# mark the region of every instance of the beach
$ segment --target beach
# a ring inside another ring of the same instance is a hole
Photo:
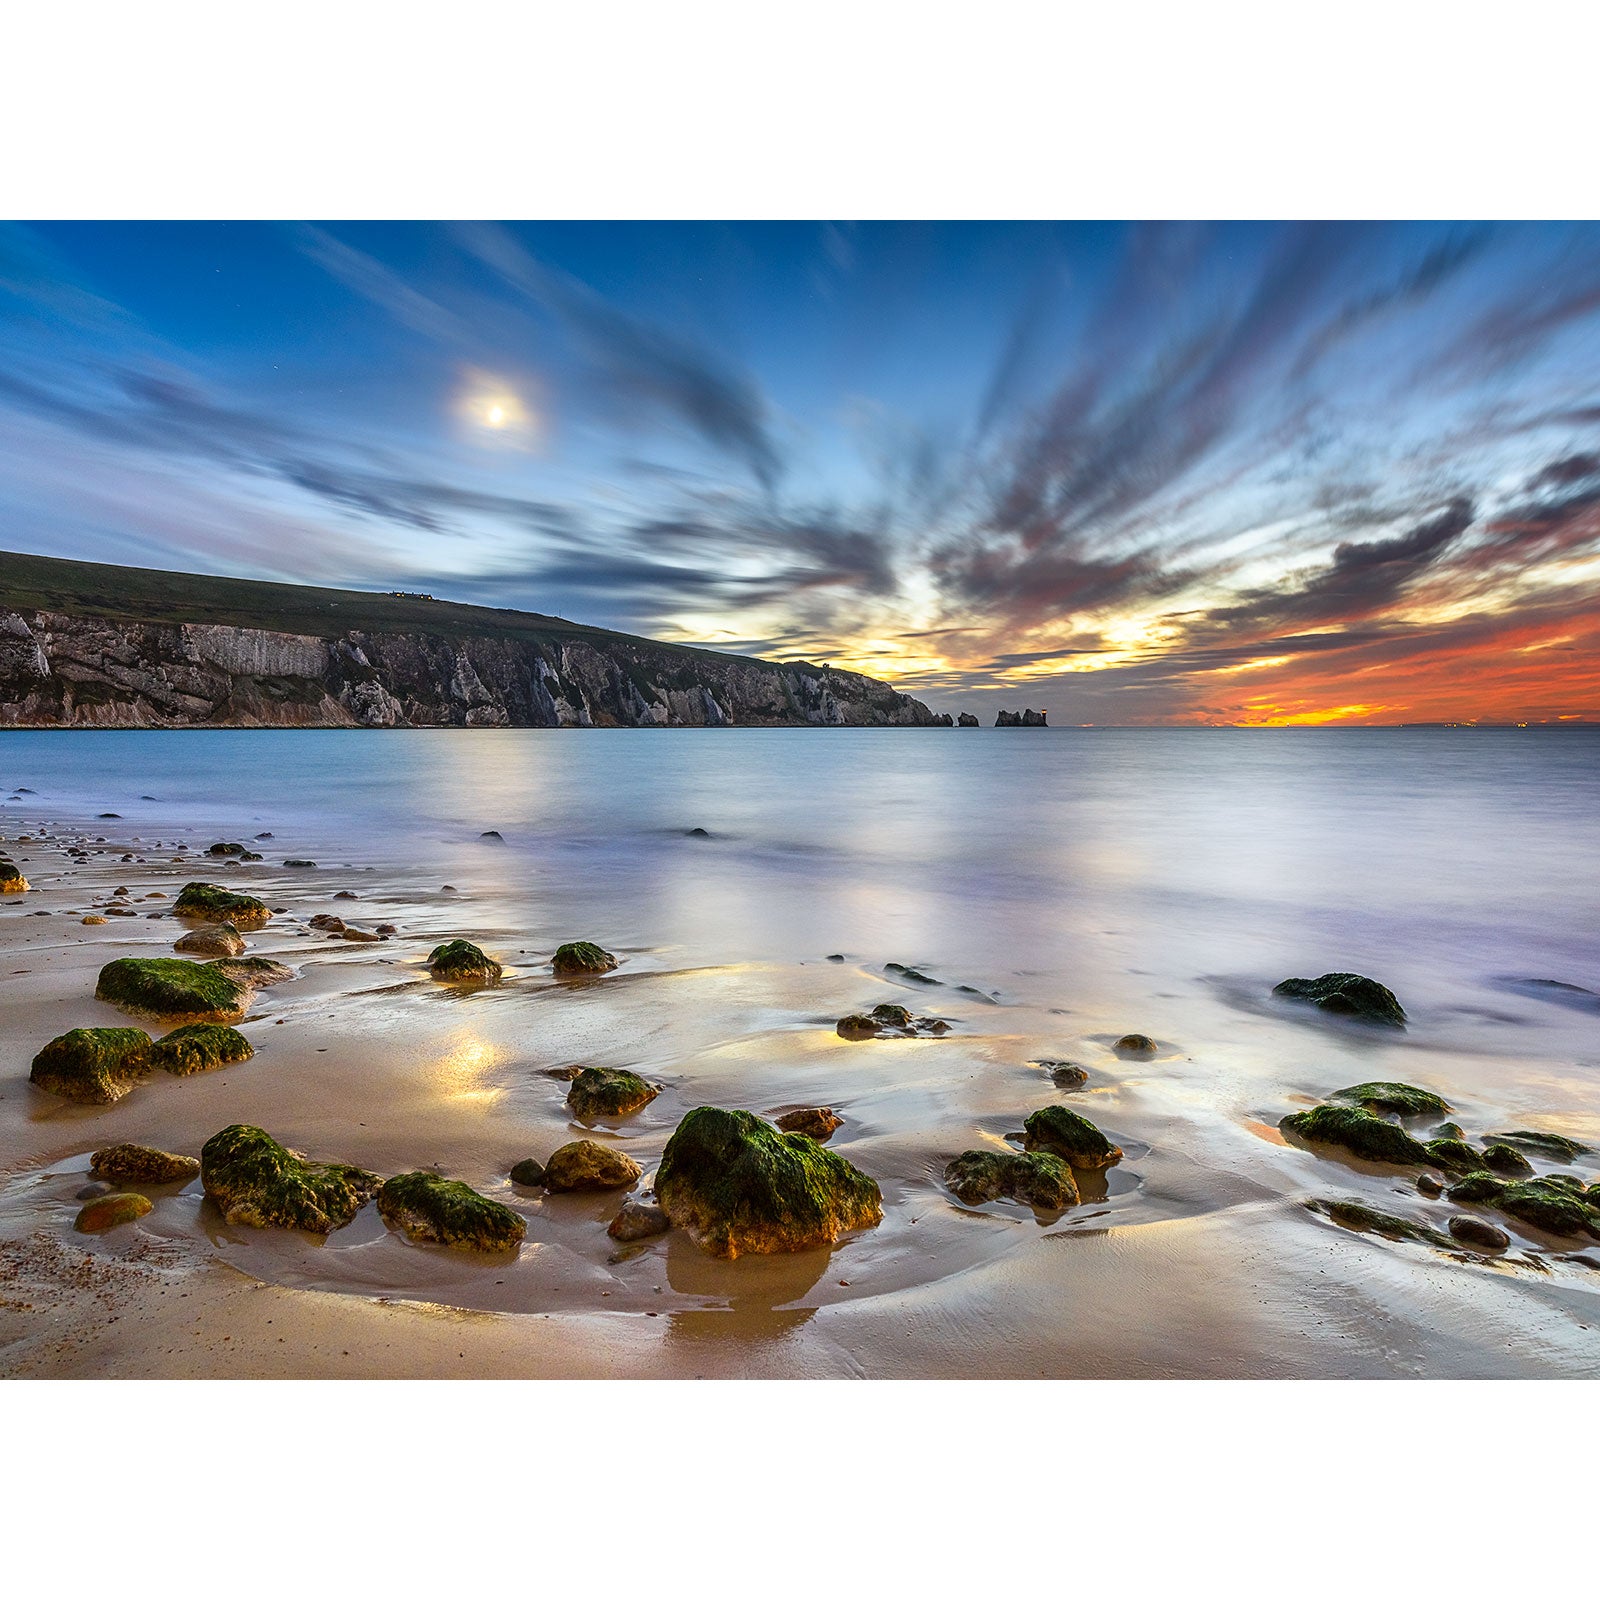
[[[0,1371],[9,1376],[1095,1377],[1584,1376],[1594,1373],[1600,1244],[1511,1226],[1511,1248],[1492,1256],[1356,1231],[1307,1206],[1349,1197],[1437,1229],[1461,1206],[1418,1193],[1415,1174],[1297,1145],[1278,1123],[1365,1079],[1426,1085],[1472,1136],[1534,1128],[1600,1146],[1600,1069],[1595,1030],[1600,937],[1591,909],[1598,746],[1580,734],[951,731],[725,731],[698,733],[19,733],[0,741],[0,841],[33,886],[0,904]],[[843,1120],[827,1144],[881,1187],[884,1219],[828,1248],[718,1260],[680,1229],[626,1245],[607,1235],[623,1192],[554,1194],[512,1183],[510,1167],[580,1137],[628,1152],[649,1180],[683,1115],[705,1104],[776,1115],[826,1105]],[[458,1178],[525,1219],[521,1250],[491,1257],[410,1241],[368,1206],[327,1236],[227,1223],[198,1181],[150,1188],[148,1215],[98,1236],[72,1230],[93,1150],[126,1141],[193,1156],[221,1127],[251,1123],[312,1158]],[[253,1059],[184,1078],[156,1072],[113,1105],[72,1105],[27,1082],[33,1055],[71,1027],[157,1026],[92,997],[101,966],[117,958],[166,956],[188,927],[171,903],[194,880],[258,895],[274,911],[246,948],[294,968],[292,980],[256,991],[242,1023]],[[1025,1117],[1055,1103],[1091,1118],[1123,1151],[1059,1216],[1010,1202],[960,1204],[942,1174],[963,1150],[1016,1150]],[[1388,983],[1406,1004],[1406,1029],[1378,1029],[1272,996],[1280,979],[1348,968]],[[637,1071],[661,1092],[623,1118],[575,1118],[564,1073],[588,1065]],[[504,964],[501,983],[469,990],[436,981],[424,963],[435,945],[459,936]],[[883,1003],[946,1021],[939,1035],[843,1039],[837,1021]],[[581,938],[617,954],[616,971],[576,985],[550,972],[555,946]],[[328,915],[393,935],[355,943],[309,924]],[[1544,1169],[1600,1174],[1590,1156]],[[206,853],[236,840],[260,861]]]

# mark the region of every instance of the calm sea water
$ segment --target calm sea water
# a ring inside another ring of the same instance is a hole
[[[1222,972],[1270,939],[1293,967],[1384,958],[1468,963],[1464,978],[1512,968],[1600,986],[1600,736],[1527,730],[895,730],[254,732],[9,732],[0,737],[0,816],[120,813],[124,831],[275,833],[261,848],[436,875],[444,869],[507,895],[580,902],[646,941],[701,944],[718,957],[802,958],[841,941],[897,938],[918,960],[1039,966],[1098,936],[1151,948],[1193,944]]]

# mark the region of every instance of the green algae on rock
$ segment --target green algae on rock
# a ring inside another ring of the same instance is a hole
[[[519,1247],[527,1229],[523,1218],[506,1206],[481,1195],[464,1183],[418,1170],[389,1178],[377,1192],[377,1208],[385,1222],[402,1230],[410,1239],[466,1250],[505,1252]]]
[[[555,951],[552,958],[552,969],[556,976],[567,977],[596,976],[616,969],[618,961],[615,956],[598,945],[588,941],[576,941],[562,944]]]
[[[143,1030],[130,1028],[76,1028],[52,1040],[33,1059],[29,1081],[45,1091],[84,1103],[109,1104],[116,1102],[151,1071],[151,1039]]]
[[[1464,1141],[1458,1139],[1442,1138],[1427,1141],[1425,1145],[1433,1165],[1444,1171],[1466,1175],[1484,1170],[1488,1164],[1485,1152],[1480,1152]]]
[[[1579,1155],[1592,1153],[1590,1146],[1560,1135],[1529,1130],[1515,1130],[1488,1136],[1491,1141],[1516,1146],[1558,1161],[1569,1161]]]
[[[1438,1094],[1405,1083],[1374,1080],[1335,1091],[1328,1098],[1353,1102],[1374,1113],[1393,1113],[1407,1118],[1446,1114],[1451,1108]],[[1454,1131],[1447,1135],[1442,1127],[1439,1131],[1441,1136],[1459,1138],[1463,1136],[1458,1126],[1448,1124]]]
[[[1354,1016],[1365,1020],[1397,1027],[1405,1026],[1406,1015],[1395,995],[1388,988],[1372,979],[1353,973],[1325,973],[1316,979],[1293,978],[1284,980],[1274,987],[1273,994],[1289,998],[1302,999],[1333,1014]]]
[[[30,886],[18,865],[8,857],[0,854],[0,894],[21,894],[27,892]]]
[[[1336,1145],[1365,1160],[1398,1165],[1431,1166],[1436,1164],[1429,1149],[1396,1125],[1359,1108],[1342,1106],[1319,1105],[1306,1112],[1289,1115],[1280,1120],[1279,1129],[1303,1141]]]
[[[1486,1145],[1483,1153],[1482,1166],[1491,1171],[1511,1177],[1527,1177],[1535,1173],[1532,1164],[1515,1146],[1503,1141],[1491,1141]]]
[[[632,1072],[602,1068],[585,1068],[572,1080],[566,1101],[576,1116],[587,1119],[602,1117],[621,1117],[636,1111],[657,1097],[660,1090]]]
[[[684,1228],[697,1245],[712,1255],[732,1259],[740,1255],[790,1252],[831,1245],[845,1232],[877,1225],[883,1214],[879,1185],[847,1161],[804,1134],[783,1132],[748,1111],[699,1106],[685,1116],[666,1145],[654,1183],[659,1202],[673,1224]]]
[[[95,997],[128,1011],[153,1016],[227,1022],[233,1022],[245,1015],[252,989],[209,963],[197,963],[173,957],[156,958],[121,958],[102,967],[95,990]]]
[[[1437,1230],[1384,1211],[1357,1200],[1309,1201],[1309,1209],[1323,1212],[1339,1225],[1354,1231],[1375,1233],[1392,1241],[1424,1242],[1438,1248],[1451,1248],[1451,1239]]]
[[[197,1159],[131,1143],[121,1143],[92,1152],[89,1172],[97,1179],[122,1183],[164,1184],[189,1181],[200,1173],[200,1163]]]
[[[503,972],[501,964],[488,957],[481,948],[467,940],[458,938],[436,946],[429,956],[427,963],[435,979],[446,982],[469,984],[498,984]]]
[[[1044,1211],[1058,1212],[1079,1204],[1080,1196],[1072,1168],[1058,1156],[1043,1152],[1020,1153],[970,1150],[948,1163],[943,1174],[945,1183],[964,1204],[977,1205],[1008,1198]]]
[[[204,925],[181,936],[173,945],[178,953],[199,957],[240,957],[245,949],[245,943],[236,926],[230,922],[224,922]]]
[[[250,1059],[254,1052],[249,1040],[234,1028],[224,1025],[200,1023],[179,1027],[155,1042],[151,1049],[152,1063],[175,1075],[185,1076],[207,1071]]]
[[[590,1140],[576,1140],[563,1145],[554,1152],[544,1166],[543,1185],[552,1192],[566,1192],[580,1190],[605,1190],[629,1187],[641,1177],[643,1169],[634,1159],[620,1151]]]
[[[1097,1171],[1119,1162],[1124,1152],[1109,1140],[1089,1119],[1063,1106],[1052,1105],[1033,1112],[1024,1122],[1025,1148],[1028,1152],[1042,1151],[1059,1157],[1076,1170]]]
[[[270,919],[272,913],[265,903],[256,897],[231,891],[219,885],[197,881],[186,884],[174,901],[173,910],[176,915],[203,921],[232,923],[236,929],[243,927],[256,927]]]
[[[78,1212],[73,1225],[76,1231],[87,1233],[99,1233],[137,1220],[153,1211],[153,1204],[146,1196],[135,1193],[113,1193],[91,1200]]]
[[[1450,1187],[1448,1197],[1455,1202],[1487,1204],[1521,1222],[1548,1233],[1563,1236],[1586,1234],[1600,1239],[1600,1210],[1579,1183],[1561,1182],[1562,1175],[1512,1182],[1481,1171]]]
[[[300,1229],[325,1235],[349,1223],[363,1204],[377,1191],[381,1180],[372,1172],[342,1163],[316,1163],[278,1143],[259,1127],[235,1123],[209,1138],[201,1151],[201,1175],[206,1195],[219,1207],[229,1224]]]

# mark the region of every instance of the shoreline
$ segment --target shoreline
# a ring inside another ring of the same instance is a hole
[[[830,1027],[880,977],[865,963],[697,965],[694,952],[619,943],[621,971],[570,993],[540,969],[554,934],[506,921],[484,890],[443,891],[360,861],[299,874],[267,862],[244,868],[205,857],[204,823],[153,825],[82,816],[57,818],[25,848],[34,891],[0,908],[0,1036],[8,1040],[0,1075],[0,1376],[1322,1376],[1587,1374],[1600,1273],[1451,1260],[1311,1218],[1304,1200],[1373,1181],[1228,1118],[1194,1142],[1195,1095],[1208,1073],[1167,1046],[1151,1065],[1116,1061],[1094,1016],[1078,1024],[1092,1067],[1085,1108],[1128,1149],[1108,1194],[1047,1227],[1015,1207],[956,1208],[938,1178],[945,1160],[976,1138],[998,1147],[1022,1108],[1048,1097],[1047,1081],[1027,1065],[1060,1026],[1028,1005],[937,997],[955,1027],[948,1039],[844,1045]],[[574,1061],[633,1066],[669,1087],[638,1119],[589,1132],[637,1153],[648,1171],[685,1108],[696,1103],[843,1105],[848,1125],[834,1146],[884,1187],[885,1223],[830,1250],[718,1263],[675,1232],[619,1252],[603,1236],[621,1195],[534,1197],[509,1188],[508,1165],[577,1132],[547,1069]],[[235,1120],[253,1121],[299,1149],[388,1171],[431,1165],[518,1209],[530,1233],[515,1264],[479,1263],[387,1233],[370,1210],[327,1240],[224,1226],[194,1184],[158,1196],[149,1218],[94,1238],[70,1231],[89,1151],[122,1138],[195,1155],[204,1137]],[[254,1060],[195,1078],[147,1083],[111,1108],[63,1107],[25,1082],[31,1053],[71,1025],[125,1026],[130,1018],[90,997],[99,965],[116,954],[166,954],[185,927],[164,909],[190,877],[261,893],[284,911],[247,939],[251,952],[292,962],[296,980],[258,993],[241,1027],[258,1047]],[[504,987],[465,997],[443,993],[418,971],[428,947],[454,931],[478,937],[511,967]],[[397,937],[365,945],[316,938],[308,917],[353,906],[361,922],[395,921]],[[118,887],[157,913],[86,928],[77,919]],[[300,849],[280,825],[274,855]]]

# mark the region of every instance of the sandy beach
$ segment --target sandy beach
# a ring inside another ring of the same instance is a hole
[[[571,912],[515,926],[496,887],[506,861],[481,844],[476,878],[451,851],[401,870],[360,859],[291,870],[302,844],[278,827],[250,865],[210,858],[207,827],[47,814],[25,795],[7,809],[5,841],[33,888],[0,904],[0,1371],[12,1376],[1114,1377],[1575,1376],[1593,1373],[1600,1249],[1519,1229],[1497,1257],[1389,1240],[1338,1226],[1305,1203],[1351,1196],[1439,1227],[1455,1207],[1419,1196],[1409,1173],[1294,1147],[1275,1121],[1362,1077],[1449,1083],[1455,1113],[1477,1130],[1517,1122],[1600,1136],[1600,1103],[1578,1083],[1531,1074],[1520,1104],[1496,1085],[1492,1062],[1442,1058],[1426,1041],[1239,1009],[1223,1075],[1216,1044],[1181,1037],[1194,1001],[1169,993],[1065,1009],[976,984],[924,986],[886,970],[885,949],[737,963],[674,944],[617,941],[614,908],[604,918],[619,970],[581,986],[555,980],[548,962],[558,940],[603,930],[570,926]],[[714,1260],[680,1231],[622,1246],[606,1235],[623,1193],[552,1194],[511,1183],[511,1165],[582,1136],[628,1151],[650,1176],[683,1113],[705,1103],[774,1115],[804,1105],[831,1105],[844,1121],[828,1145],[882,1186],[884,1221],[825,1250]],[[525,1218],[527,1239],[515,1257],[488,1257],[409,1242],[370,1206],[328,1237],[226,1224],[199,1184],[146,1187],[153,1211],[97,1237],[72,1231],[93,1150],[125,1140],[193,1156],[220,1127],[256,1123],[293,1148],[389,1174],[419,1168],[462,1180]],[[28,1084],[29,1060],[72,1026],[151,1025],[92,998],[99,968],[116,957],[166,955],[189,925],[170,912],[179,888],[199,878],[261,895],[276,912],[246,945],[295,969],[294,980],[257,991],[242,1026],[254,1059],[187,1078],[156,1072],[113,1106],[73,1106]],[[1024,1115],[1051,1102],[1073,1106],[1117,1141],[1124,1160],[1083,1182],[1082,1204],[1051,1218],[1014,1203],[962,1206],[941,1179],[961,1150],[1014,1148]],[[632,1116],[582,1123],[567,1107],[565,1072],[578,1065],[631,1067],[663,1090]],[[943,1037],[846,1041],[834,1029],[840,1016],[887,1000],[948,1019]],[[423,962],[437,941],[470,936],[507,967],[499,986],[463,991],[434,981]],[[308,927],[326,913],[394,936],[355,944]],[[1081,1062],[1088,1081],[1068,1092],[1039,1061]],[[1154,1035],[1147,1059],[1113,1047],[1135,1022]],[[1285,1029],[1301,1055],[1284,1065]]]

